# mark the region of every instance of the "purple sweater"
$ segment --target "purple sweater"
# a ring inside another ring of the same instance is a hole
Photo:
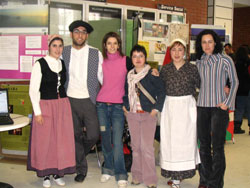
[[[107,59],[104,59],[103,66],[102,64],[103,72],[103,84],[100,91],[99,92],[96,100],[97,102],[118,103],[123,103],[123,97],[125,93],[124,87],[125,83],[126,73],[127,75],[126,60],[126,56],[121,57],[118,52],[114,54],[107,54]]]

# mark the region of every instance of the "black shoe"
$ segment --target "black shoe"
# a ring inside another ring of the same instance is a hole
[[[77,174],[77,175],[74,180],[77,182],[83,182],[86,176],[86,175],[81,174]]]
[[[243,130],[240,128],[236,129],[234,129],[234,134],[244,134],[245,132],[245,130]]]

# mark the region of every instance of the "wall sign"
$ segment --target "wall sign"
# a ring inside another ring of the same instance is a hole
[[[170,6],[169,5],[157,4],[157,9],[161,10],[172,11],[176,12],[180,12],[184,13],[185,11],[186,10],[182,7]]]

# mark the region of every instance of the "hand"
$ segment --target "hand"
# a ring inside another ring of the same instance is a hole
[[[35,120],[38,124],[42,125],[43,124],[43,120],[42,115],[37,115],[36,117],[35,115]]]
[[[152,68],[152,73],[150,73],[154,76],[159,76],[159,74],[158,70],[154,68],[153,70]]]
[[[125,106],[123,106],[123,110],[125,115],[128,113],[127,108],[126,110]]]
[[[216,106],[219,107],[223,110],[227,110],[228,109],[228,105],[227,107],[224,103],[221,103]]]
[[[153,109],[152,110],[150,113],[150,114],[152,117],[156,117],[156,116],[158,112],[157,110]]]
[[[227,95],[229,95],[230,89],[228,86],[225,86],[224,91],[226,94]]]

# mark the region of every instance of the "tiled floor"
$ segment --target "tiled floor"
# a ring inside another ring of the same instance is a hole
[[[227,167],[225,175],[225,188],[250,188],[250,136],[247,134],[243,134],[241,135],[235,135],[235,145],[230,141],[227,142],[225,148],[226,153]],[[36,177],[35,173],[26,170],[26,164],[25,160],[14,160],[0,159],[0,182],[6,182],[10,184],[15,188],[31,188],[42,187],[42,179]],[[100,183],[99,179],[100,177],[100,169],[98,166],[97,159],[95,154],[90,154],[88,157],[89,171],[86,180],[82,183],[78,183],[74,182],[74,175],[69,175],[65,176],[66,186],[64,187],[71,188],[116,188],[117,185],[113,177],[109,182],[105,183]],[[191,179],[185,180],[181,183],[182,188],[197,188],[199,179],[199,174],[197,173],[195,177]],[[167,180],[160,176],[160,168],[161,167],[157,166],[157,171],[159,179],[158,188],[167,188],[170,187],[166,184]],[[248,132],[247,122],[245,119],[243,127]],[[143,185],[140,185],[135,188],[142,188],[147,187]],[[53,181],[52,187],[58,187]],[[131,180],[131,174],[129,174],[129,180]],[[136,187],[130,185],[127,187]]]

